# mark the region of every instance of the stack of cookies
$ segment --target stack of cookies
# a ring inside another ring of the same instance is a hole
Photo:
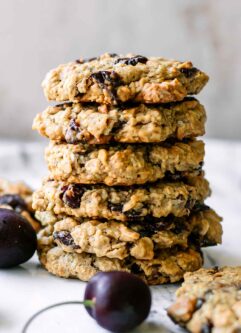
[[[46,151],[46,160],[50,174],[43,182],[41,188],[34,193],[33,204],[38,219],[41,223],[42,229],[39,233],[39,255],[42,265],[50,272],[59,276],[77,278],[87,281],[99,271],[122,270],[134,273],[144,279],[150,284],[156,284],[179,281],[187,271],[195,271],[203,265],[203,259],[200,247],[205,246],[212,246],[221,242],[222,230],[220,217],[211,209],[205,205],[204,200],[210,195],[210,188],[202,170],[204,155],[204,142],[194,139],[204,134],[206,117],[204,108],[196,99],[187,96],[199,93],[208,80],[208,75],[193,67],[192,63],[130,55],[124,57],[113,54],[105,54],[99,57],[87,60],[81,59],[58,67],[48,73],[43,83],[46,98],[63,103],[54,106],[50,106],[35,118],[33,127],[52,141]]]

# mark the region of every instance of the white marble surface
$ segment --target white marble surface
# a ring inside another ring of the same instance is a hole
[[[217,212],[224,217],[223,225],[224,229],[223,245],[205,250],[206,265],[241,265],[240,245],[241,233],[241,142],[233,142],[208,140],[206,147],[206,158],[205,169],[213,190],[213,195],[207,202],[218,211]],[[64,301],[81,300],[83,295],[85,284],[79,281],[61,279],[52,276],[39,267],[36,256],[26,264],[14,269],[0,271],[0,333],[20,333],[26,321],[37,311],[51,304]],[[43,160],[43,144],[6,142],[1,141],[0,146],[0,176],[12,180],[24,180],[34,187],[39,186],[42,176],[46,174],[46,170]],[[80,305],[69,305],[51,310],[37,318],[29,328],[28,333],[70,333],[89,332],[93,333],[104,332],[87,314]],[[173,299],[176,286],[160,286],[152,287],[153,301],[152,311],[148,319],[136,332],[182,332],[166,316],[165,309]]]

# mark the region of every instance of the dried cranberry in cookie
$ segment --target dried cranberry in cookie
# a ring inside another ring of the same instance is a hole
[[[57,240],[64,245],[72,248],[73,249],[79,249],[79,245],[78,247],[74,242],[74,240],[70,233],[71,232],[65,231],[58,231],[53,233],[53,237],[55,241]]]
[[[194,67],[190,68],[181,68],[180,72],[181,71],[187,78],[190,78],[194,76],[198,71],[198,69]]]
[[[85,188],[80,184],[69,184],[71,185],[64,186],[62,189],[62,193],[60,193],[60,197],[63,201],[65,203],[70,207],[73,208],[77,208],[80,206],[81,198],[85,191]]]
[[[115,60],[114,64],[122,63],[121,64],[136,66],[138,62],[139,63],[146,64],[146,63],[148,60],[147,58],[143,56],[138,55],[133,57],[127,58],[119,58],[116,60]]]

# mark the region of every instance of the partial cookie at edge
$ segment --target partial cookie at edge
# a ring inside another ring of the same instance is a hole
[[[32,225],[35,230],[38,230],[40,227],[39,223],[35,220],[34,216],[34,212],[32,208],[32,191],[27,185],[22,182],[10,182],[4,179],[0,179],[0,208],[6,208],[15,211],[20,214]]]
[[[189,273],[184,276],[184,282],[181,288],[177,292],[177,300],[168,310],[168,314],[175,322],[180,324],[193,333],[211,332],[216,333],[232,333],[241,331],[241,266],[233,267],[227,267],[220,268],[216,267],[208,269],[201,269],[194,273]]]

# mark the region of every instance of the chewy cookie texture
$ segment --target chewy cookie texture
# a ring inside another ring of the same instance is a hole
[[[165,217],[171,214],[178,217],[189,215],[193,208],[201,206],[210,193],[209,185],[206,179],[201,176],[187,178],[182,181],[161,181],[156,183],[138,186],[122,187],[111,187],[103,185],[96,185],[70,184],[50,180],[45,182],[39,190],[34,193],[33,200],[33,207],[40,217],[41,212],[47,212],[41,216],[49,217],[50,213],[58,215],[64,214],[78,218],[89,217],[120,220],[125,221],[147,217]]]
[[[226,267],[220,268],[216,267],[209,269],[202,269],[194,273],[187,273],[184,277],[184,282],[182,286],[177,292],[177,300],[168,310],[169,316],[177,323],[186,328],[189,332],[198,333],[206,332],[221,333],[233,333],[241,331],[241,266],[235,267]]]
[[[66,278],[77,278],[84,281],[88,281],[96,274],[101,271],[110,271],[114,270],[121,271],[126,271],[135,274],[146,281],[148,284],[153,285],[172,282],[173,283],[181,280],[185,272],[194,271],[198,269],[202,266],[203,262],[202,254],[197,250],[190,248],[186,250],[180,250],[173,248],[156,254],[154,259],[148,260],[139,260],[132,258],[126,258],[125,260],[113,259],[106,257],[99,257],[86,253],[70,253],[57,246],[52,247],[48,246],[44,246],[39,252],[40,260],[43,266],[50,272],[55,275]]]
[[[220,217],[212,210],[207,208],[205,210],[194,213],[188,217],[178,218],[173,217],[158,219],[151,218],[138,221],[136,220],[124,224],[118,221],[110,220],[106,221],[96,220],[79,220],[67,217],[52,224],[47,225],[39,234],[39,244],[50,244],[54,241],[60,247],[65,251],[71,253],[87,253],[94,254],[98,257],[103,257],[123,259],[129,256],[142,260],[148,260],[153,259],[156,252],[160,250],[169,249],[175,246],[179,246],[179,248],[187,248],[191,242],[197,246],[210,246],[215,245],[221,242],[222,230],[220,222]]]
[[[43,87],[45,95],[49,100],[62,101],[85,102],[94,102],[106,104],[119,104],[128,101],[146,103],[168,103],[182,100],[188,95],[196,94],[204,87],[208,80],[208,76],[193,66],[191,62],[181,62],[155,57],[148,58],[141,56],[120,56],[113,54],[105,54],[97,58],[85,61],[81,59],[67,64],[61,65],[49,72],[43,82]]]
[[[195,140],[187,143],[183,142],[176,142],[172,143],[137,145],[131,144],[95,146],[83,144],[58,144],[52,143],[46,150],[45,156],[50,173],[50,178],[61,181],[73,182],[85,184],[103,183],[109,186],[119,185],[126,186],[137,184],[143,184],[147,182],[153,182],[163,178],[167,175],[175,177],[175,174],[179,174],[183,177],[193,174],[200,174],[201,169],[204,157],[204,142]]]
[[[208,76],[188,62],[181,62],[162,58],[131,55],[106,54],[87,60],[80,60],[59,66],[48,73],[43,82],[44,93],[48,100],[63,102],[49,107],[35,118],[33,128],[50,140],[45,155],[49,173],[33,196],[33,207],[42,227],[38,235],[38,250],[41,263],[51,273],[61,277],[74,278],[87,281],[99,271],[122,270],[134,273],[150,284],[156,284],[180,281],[185,273],[195,271],[203,265],[201,247],[219,245],[222,240],[221,218],[204,203],[211,191],[202,169],[204,160],[204,143],[196,138],[205,134],[206,111],[198,100],[191,96],[200,92],[208,80]]]
[[[186,138],[193,138],[204,134],[206,117],[204,107],[196,100],[192,98],[186,98],[183,102],[160,105],[150,105],[142,104],[132,105],[114,106],[91,104],[69,103],[56,106],[49,106],[44,112],[37,115],[34,121],[33,128],[39,131],[41,135],[45,136],[54,141],[65,141],[69,143],[105,144],[111,142],[136,143],[156,143],[164,141],[170,138],[175,138],[179,140]]]
[[[6,208],[15,211],[20,214],[32,225],[35,230],[39,229],[40,225],[34,217],[34,211],[32,207],[32,190],[28,186],[21,182],[10,182],[4,179],[0,179],[0,208]]]

